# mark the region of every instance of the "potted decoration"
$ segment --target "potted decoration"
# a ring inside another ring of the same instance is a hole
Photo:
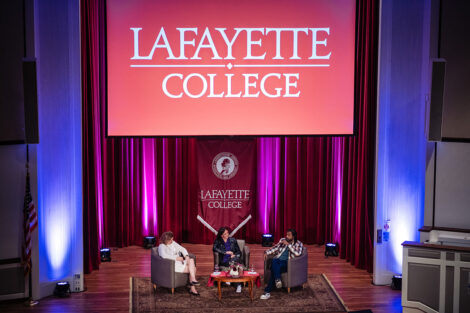
[[[229,275],[233,277],[234,278],[238,278],[243,275],[243,267],[241,264],[237,263],[234,263],[230,265],[230,268]]]

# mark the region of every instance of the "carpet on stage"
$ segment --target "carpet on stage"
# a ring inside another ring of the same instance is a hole
[[[267,300],[260,300],[264,288],[254,288],[254,301],[250,301],[248,287],[243,288],[242,293],[236,294],[234,286],[223,286],[222,291],[222,300],[218,300],[217,286],[207,288],[207,277],[197,277],[202,286],[196,287],[201,296],[192,296],[188,293],[189,287],[176,288],[173,296],[170,289],[160,287],[154,292],[150,278],[130,277],[130,312],[136,313],[153,312],[222,312],[226,313],[235,312],[335,312],[347,312],[345,305],[328,280],[322,273],[318,275],[309,275],[305,288],[299,287],[290,289],[292,293],[288,294],[286,289],[274,290],[271,294],[271,298]]]

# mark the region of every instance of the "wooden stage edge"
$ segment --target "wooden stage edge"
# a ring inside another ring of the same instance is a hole
[[[84,276],[86,291],[79,293],[74,293],[68,298],[63,299],[52,297],[42,299],[36,307],[26,307],[19,301],[0,302],[0,312],[129,312],[129,277],[150,277],[150,251],[138,246],[131,246],[124,248],[112,248],[112,262],[101,263],[100,269]],[[389,286],[373,286],[372,281],[372,274],[356,268],[346,261],[337,257],[324,257],[324,246],[312,245],[306,245],[309,255],[309,274],[325,274],[350,311],[370,309],[375,313],[389,313],[402,312],[401,301],[401,292],[392,290]],[[192,244],[186,244],[182,245],[197,256],[197,275],[209,275],[213,268],[212,245]],[[255,270],[263,274],[263,252],[266,248],[253,244],[248,244],[251,252],[251,263],[255,266]]]

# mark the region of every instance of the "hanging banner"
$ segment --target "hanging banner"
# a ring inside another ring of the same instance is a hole
[[[251,139],[219,139],[215,140],[203,139],[198,139],[197,145],[199,186],[198,207],[198,220],[216,234],[218,229],[223,226],[229,226],[232,230],[231,237],[251,219],[251,212],[254,187],[254,161],[255,141]]]

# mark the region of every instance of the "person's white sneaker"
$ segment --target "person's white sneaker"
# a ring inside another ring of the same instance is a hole
[[[279,279],[275,281],[275,284],[276,288],[280,289],[282,286],[282,281]]]
[[[238,285],[236,291],[236,293],[241,293],[242,289],[242,286],[240,285]]]
[[[225,282],[225,284],[229,286],[230,285],[232,284],[229,282]]]
[[[270,293],[266,293],[262,295],[261,295],[260,299],[265,300],[269,299],[270,297]]]

